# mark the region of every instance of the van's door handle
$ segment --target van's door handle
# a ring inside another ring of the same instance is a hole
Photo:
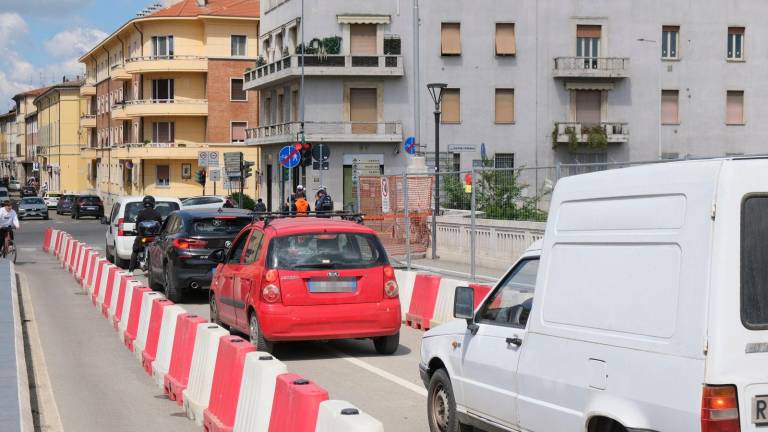
[[[522,345],[522,339],[520,339],[520,338],[516,336],[512,338],[506,338],[506,343],[509,344],[507,345],[512,344],[519,347],[520,346]]]

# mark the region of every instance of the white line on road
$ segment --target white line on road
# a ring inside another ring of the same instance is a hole
[[[424,388],[399,377],[388,372],[356,358],[350,356],[340,351],[330,347],[326,347],[327,350],[339,358],[347,361],[359,367],[401,386],[418,394],[424,397],[427,397],[427,390]]]

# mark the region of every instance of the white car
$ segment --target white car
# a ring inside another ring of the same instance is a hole
[[[228,201],[226,197],[220,196],[200,196],[196,197],[188,198],[182,201],[182,205],[183,209],[218,209],[223,207]]]
[[[19,181],[17,180],[10,180],[8,184],[8,190],[11,191],[15,191],[17,192],[21,190],[21,185]]]
[[[768,289],[768,158],[739,158],[680,162],[608,171],[561,179],[555,189],[541,249],[531,248],[474,309],[474,291],[466,286],[455,289],[454,320],[427,332],[422,339],[420,372],[428,390],[428,422],[432,431],[457,432],[461,423],[489,430],[549,432],[726,431],[755,432],[768,426]]]
[[[1,202],[10,199],[10,197],[8,189],[5,187],[0,187],[0,204]]]
[[[58,204],[58,202],[62,194],[57,192],[46,192],[43,197],[48,208],[56,208]]]
[[[103,218],[102,223],[107,224],[108,228],[106,232],[106,257],[120,267],[127,268],[132,253],[132,249],[135,237],[135,221],[138,214],[143,208],[143,196],[130,196],[121,198],[113,204],[109,216]],[[155,209],[165,218],[172,212],[181,209],[181,203],[178,198],[168,197],[155,197],[156,203]]]

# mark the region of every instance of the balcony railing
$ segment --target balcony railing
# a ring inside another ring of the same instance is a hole
[[[160,72],[171,71],[203,72],[207,70],[207,57],[192,55],[166,55],[162,56],[147,56],[133,57],[126,60],[125,70],[129,73]]]
[[[207,57],[202,56],[190,55],[161,55],[157,56],[143,56],[133,57],[126,59],[126,63],[131,63],[147,61],[177,60],[207,60]]]
[[[305,122],[304,130],[307,140],[314,142],[398,142],[402,140],[402,126],[400,122],[393,121],[391,122]],[[290,122],[279,124],[259,127],[246,130],[246,144],[255,145],[282,143],[295,141],[297,135],[300,131],[300,122]]]
[[[625,78],[629,76],[629,58],[611,57],[558,57],[554,59],[554,68],[553,75],[557,78]]]
[[[124,144],[129,148],[169,148],[178,147],[177,143],[173,142],[143,142],[139,143],[128,143]]]
[[[81,127],[90,128],[95,128],[96,126],[96,115],[94,114],[82,114],[80,118],[80,123]]]
[[[368,56],[352,55],[304,55],[305,75],[314,76],[403,76],[404,72],[402,56],[398,55],[372,55]],[[260,85],[269,84],[301,74],[301,55],[293,55],[245,72],[245,88],[253,88]]]
[[[136,117],[157,115],[158,116],[168,116],[172,115],[187,116],[204,116],[208,114],[208,99],[137,99],[113,104],[112,109],[112,117],[118,119],[125,119],[125,117]]]
[[[559,144],[567,144],[570,142],[572,133],[580,144],[589,142],[590,130],[595,127],[600,127],[605,133],[608,144],[621,143],[626,143],[629,139],[629,127],[628,123],[620,122],[602,122],[598,125],[589,125],[578,122],[559,122],[555,124],[556,130],[556,142]]]

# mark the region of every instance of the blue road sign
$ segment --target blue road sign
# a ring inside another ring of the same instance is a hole
[[[481,160],[486,160],[487,158],[486,148],[484,143],[481,143],[480,154],[481,152]]]
[[[301,158],[300,151],[293,146],[285,146],[280,150],[279,155],[279,161],[281,165],[289,169],[293,168],[299,165]]]
[[[408,136],[404,143],[404,148],[407,154],[411,155],[415,155],[416,151],[416,138],[413,136]]]

